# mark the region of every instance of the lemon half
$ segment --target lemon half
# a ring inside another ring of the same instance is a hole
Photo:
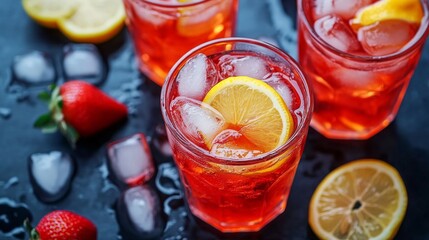
[[[405,186],[402,179],[396,169],[381,160],[367,159],[350,162],[336,169],[326,176],[316,189],[311,199],[309,211],[309,224],[318,237],[322,239],[392,239],[396,233],[404,217],[407,206],[407,194]]]

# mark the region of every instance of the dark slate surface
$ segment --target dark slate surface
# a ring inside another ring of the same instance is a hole
[[[70,42],[57,31],[39,27],[26,16],[18,0],[3,0],[0,9],[0,180],[0,231],[0,239],[15,239],[10,237],[12,229],[26,216],[30,215],[26,208],[30,209],[34,225],[46,213],[55,209],[69,209],[87,216],[97,225],[100,239],[119,239],[119,226],[116,219],[114,205],[121,192],[114,187],[106,177],[105,157],[106,143],[140,131],[148,136],[154,135],[154,127],[160,124],[159,98],[160,88],[138,73],[133,56],[133,48],[125,30],[114,39],[98,47],[107,63],[109,72],[106,80],[100,87],[109,94],[115,95],[120,87],[133,80],[137,83],[141,82],[141,86],[133,90],[141,100],[133,105],[136,111],[126,122],[88,141],[81,142],[76,150],[70,149],[65,140],[58,134],[44,135],[32,127],[32,123],[39,114],[45,112],[46,107],[36,100],[36,95],[42,88],[28,88],[29,97],[20,101],[18,94],[14,94],[7,90],[11,79],[10,67],[14,57],[35,50],[49,52],[54,58],[57,69],[60,70],[60,59],[64,46]],[[180,216],[183,211],[183,202],[176,203],[171,219],[177,219],[178,224],[165,233],[165,238],[174,239],[315,239],[307,223],[308,205],[312,193],[320,181],[328,172],[344,163],[361,158],[380,158],[396,167],[402,175],[408,190],[409,202],[406,216],[397,236],[398,239],[429,239],[429,209],[426,205],[429,201],[429,144],[427,139],[429,135],[429,49],[426,47],[419,65],[411,82],[397,118],[390,126],[368,141],[335,141],[326,139],[314,131],[310,130],[305,152],[299,167],[291,193],[286,212],[277,218],[259,233],[251,235],[220,235],[193,219]],[[242,0],[238,22],[237,35],[255,38],[262,38],[277,42],[280,46],[292,54],[296,54],[295,36],[296,31],[292,27],[295,21],[295,0]],[[30,154],[36,152],[47,152],[53,150],[61,150],[69,153],[77,160],[78,166],[70,193],[62,200],[53,204],[44,204],[35,198],[31,187],[26,164]],[[157,165],[172,160],[162,156],[154,150]],[[161,202],[169,196],[160,194]],[[15,229],[17,236],[22,236],[19,229]],[[168,216],[162,215],[165,221]]]

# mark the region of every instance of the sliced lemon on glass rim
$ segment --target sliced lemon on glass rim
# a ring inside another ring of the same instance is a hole
[[[351,20],[351,25],[360,25],[365,26],[373,24],[380,21],[387,20],[401,20],[406,21],[412,23],[420,23],[423,17],[424,13],[422,5],[420,0],[382,0],[365,7],[358,11],[355,18]]]
[[[122,29],[124,22],[126,16],[122,0],[81,0],[78,8],[70,15],[58,21],[59,29],[70,39],[74,41],[80,42],[101,43],[111,38],[115,35]]]
[[[309,211],[309,224],[317,236],[321,239],[390,239],[394,237],[404,217],[406,211],[408,199],[406,189],[402,179],[396,169],[390,165],[380,160],[368,159],[352,161],[336,169],[326,176],[318,186],[311,199]]]
[[[56,28],[58,20],[62,18],[66,17],[72,14],[79,5],[79,1],[67,0],[23,0],[22,4],[25,11],[31,18],[43,26],[51,28]]]

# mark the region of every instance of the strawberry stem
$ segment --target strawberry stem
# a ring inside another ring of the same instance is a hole
[[[23,224],[25,229],[29,233],[30,237],[29,239],[32,240],[40,240],[40,236],[36,229],[32,227],[32,226],[28,218],[26,219],[25,219]]]
[[[64,121],[64,117],[62,112],[63,102],[60,92],[59,88],[52,84],[49,88],[49,92],[44,92],[39,94],[39,98],[43,101],[47,101],[49,108],[49,113],[44,114],[37,119],[34,124],[34,127],[40,128],[43,133],[52,133],[58,130],[66,137],[72,148],[75,148],[79,135],[75,129]]]

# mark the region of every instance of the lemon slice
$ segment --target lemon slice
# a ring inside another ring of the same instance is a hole
[[[396,233],[404,217],[407,206],[407,195],[405,186],[397,170],[383,161],[370,159],[352,161],[336,169],[324,178],[315,191],[310,202],[309,217],[309,223],[314,232],[322,239],[392,239]]]
[[[420,0],[383,0],[377,2],[362,9],[358,11],[355,18],[351,20],[351,24],[360,25],[365,26],[373,24],[380,21],[396,19],[397,20],[403,20],[412,23],[420,23],[423,17],[424,13]]]
[[[244,76],[230,77],[221,81],[212,88],[207,94],[203,100],[203,102],[208,104],[221,113],[227,123],[238,131],[252,143],[265,152],[272,150],[284,144],[290,136],[293,129],[293,119],[283,99],[273,88],[263,81]]]
[[[99,43],[108,40],[118,33],[122,29],[125,18],[125,12],[122,0],[81,0],[79,6],[71,15],[59,20],[58,24],[61,31],[70,39],[74,41],[81,42]]]
[[[25,11],[31,18],[43,26],[51,28],[57,28],[57,21],[61,18],[67,17],[72,14],[75,10],[79,3],[79,2],[71,0],[23,0],[22,4]]]

